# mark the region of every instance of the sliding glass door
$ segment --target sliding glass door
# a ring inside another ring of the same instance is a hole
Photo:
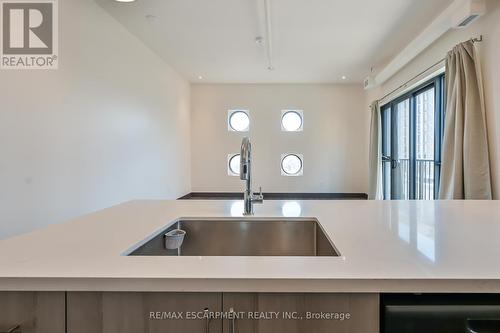
[[[432,87],[421,92],[415,96],[415,114],[416,119],[415,124],[416,128],[415,139],[416,139],[415,146],[416,159],[415,164],[415,199],[424,199],[429,200],[435,198],[435,169],[436,165],[435,146],[436,113],[435,100],[435,88]]]
[[[384,106],[382,110],[383,144],[382,150],[383,156],[384,199],[407,200],[411,199],[430,200],[437,198],[438,193],[444,106],[443,99],[443,86],[444,78],[442,75],[407,93]]]
[[[394,125],[393,130],[394,134],[393,139],[393,148],[392,179],[393,189],[392,187],[393,198],[403,200],[410,198],[410,129],[410,101],[406,99],[395,104],[393,113]]]

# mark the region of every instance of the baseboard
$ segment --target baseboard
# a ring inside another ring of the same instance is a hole
[[[270,193],[263,193],[266,200],[367,200],[368,196],[366,193],[280,193],[272,192]],[[243,194],[240,192],[191,192],[177,199],[180,200],[237,200],[243,198]]]

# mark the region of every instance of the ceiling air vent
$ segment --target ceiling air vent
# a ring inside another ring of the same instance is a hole
[[[465,19],[460,23],[459,22],[458,27],[462,28],[465,27],[471,23],[480,16],[477,14],[473,14],[475,15],[471,15]]]
[[[466,0],[462,6],[458,9],[454,18],[454,28],[465,28],[480,17],[485,14],[486,10],[485,0]]]

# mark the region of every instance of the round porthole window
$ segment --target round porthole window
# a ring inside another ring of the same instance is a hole
[[[229,115],[229,129],[233,131],[242,132],[248,131],[249,130],[250,122],[249,116],[247,112],[245,111],[232,111]]]
[[[282,129],[285,131],[298,131],[302,130],[303,122],[303,118],[301,112],[297,111],[285,111],[282,116]]]
[[[229,174],[235,175],[239,175],[240,173],[240,154],[236,154],[229,158],[228,168],[229,170]]]
[[[287,154],[289,155],[285,155],[282,159],[281,166],[283,176],[284,175],[293,176],[297,176],[302,174],[303,168],[303,162],[301,156],[294,154]]]

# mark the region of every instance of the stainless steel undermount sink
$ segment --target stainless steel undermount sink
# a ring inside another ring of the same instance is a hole
[[[314,219],[280,219],[236,218],[198,219],[180,219],[169,227],[154,235],[127,255],[134,256],[303,256],[307,257],[322,256],[339,256],[340,254],[323,230],[319,222]],[[165,234],[179,228],[186,233],[180,249],[167,250],[165,246]]]

